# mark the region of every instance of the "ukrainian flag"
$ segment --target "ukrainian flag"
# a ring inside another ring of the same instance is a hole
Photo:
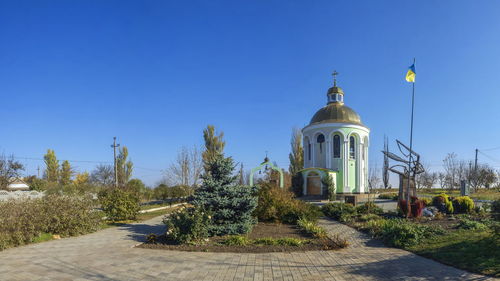
[[[415,64],[412,64],[409,68],[407,73],[406,76],[406,81],[409,82],[410,82],[414,83],[415,81],[416,72],[415,69]]]

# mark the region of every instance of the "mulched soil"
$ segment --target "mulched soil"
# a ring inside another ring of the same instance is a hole
[[[157,241],[153,243],[146,243],[136,246],[140,248],[184,251],[209,252],[224,252],[247,253],[289,252],[302,251],[333,250],[341,248],[330,239],[320,239],[309,236],[303,233],[294,225],[268,223],[258,223],[247,236],[249,239],[268,238],[288,238],[305,239],[309,242],[299,246],[260,245],[234,246],[220,245],[227,237],[211,237],[209,241],[202,245],[177,245],[167,240],[164,235],[158,237]]]

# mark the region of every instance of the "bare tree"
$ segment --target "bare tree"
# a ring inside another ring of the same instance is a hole
[[[90,181],[91,183],[103,186],[110,186],[114,184],[114,170],[113,166],[109,165],[100,164],[91,172]]]
[[[458,159],[456,153],[449,153],[443,161],[444,165],[443,164],[446,176],[447,186],[450,189],[458,188],[460,185],[460,181],[468,179],[468,166],[466,162]]]
[[[474,172],[476,173],[470,173],[472,174],[474,179],[472,180],[473,184],[473,188],[478,189],[482,187],[487,188],[489,188],[493,186],[497,180],[497,175],[494,169],[487,164],[481,164],[477,166],[477,171]]]
[[[438,173],[432,172],[428,169],[424,169],[426,170],[422,173],[416,175],[415,181],[417,189],[424,188],[432,188],[439,178]]]
[[[176,185],[197,186],[200,180],[200,177],[203,170],[203,163],[200,149],[193,145],[193,149],[189,149],[186,147],[182,147],[179,151],[176,158],[175,162],[171,164],[165,173],[164,177],[164,181],[171,185]]]
[[[3,154],[1,154],[0,157],[0,190],[5,189],[7,189],[11,179],[15,178],[20,176],[19,172],[23,170],[24,170],[24,166],[19,162],[15,160],[14,156],[7,157]]]
[[[380,177],[378,177],[379,171],[378,167],[376,165],[375,167],[369,170],[368,183],[369,189],[371,190],[380,187],[381,181]]]
[[[447,183],[446,174],[441,172],[439,174],[438,172],[437,179],[438,181],[441,189],[444,189],[445,188]]]

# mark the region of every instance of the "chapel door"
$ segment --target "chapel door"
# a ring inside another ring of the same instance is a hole
[[[321,184],[322,186],[321,177],[318,175],[309,175],[307,178],[307,195],[321,195]]]

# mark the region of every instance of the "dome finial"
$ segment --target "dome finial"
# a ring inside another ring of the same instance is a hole
[[[334,81],[334,87],[338,86],[337,85],[337,81],[336,76],[339,74],[335,69],[333,73],[332,73]]]

